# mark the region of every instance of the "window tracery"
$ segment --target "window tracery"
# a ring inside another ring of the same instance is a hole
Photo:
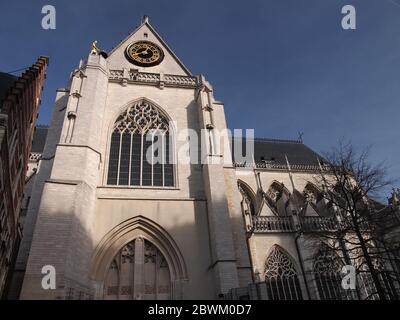
[[[143,99],[129,106],[117,119],[112,130],[107,181],[107,185],[142,186],[155,186],[166,187],[174,185],[174,177],[172,159],[172,140],[170,124],[166,117],[155,105],[144,99]]]
[[[335,300],[350,299],[351,297],[342,287],[342,277],[340,273],[343,266],[343,263],[338,255],[325,244],[320,247],[314,259],[314,266],[313,266],[316,284],[320,299],[325,300]]]
[[[124,246],[117,254],[114,258],[108,270],[105,282],[105,288],[104,295],[105,299],[120,299],[124,300],[137,299],[169,299],[171,287],[170,274],[168,263],[162,253],[150,242],[141,238],[137,238]]]
[[[266,260],[265,267],[265,279],[269,296],[273,300],[302,300],[302,295],[297,273],[294,263],[282,249],[275,244]]]

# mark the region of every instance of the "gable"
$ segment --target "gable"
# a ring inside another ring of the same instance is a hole
[[[145,18],[142,24],[134,31],[130,34],[109,53],[109,57],[107,59],[109,68],[120,70],[124,68],[131,69],[135,69],[140,72],[159,73],[179,75],[189,76],[191,73],[183,64],[179,59],[172,51],[166,43],[149,23],[147,18]],[[125,50],[131,43],[142,40],[151,41],[160,47],[163,51],[164,57],[161,63],[155,66],[149,67],[144,67],[138,66],[128,61],[125,56]]]

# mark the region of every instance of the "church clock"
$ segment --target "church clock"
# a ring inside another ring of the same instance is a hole
[[[134,64],[139,66],[146,67],[154,66],[160,64],[164,57],[164,54],[161,48],[157,45],[149,41],[138,41],[129,45],[126,49],[125,53],[128,60]]]

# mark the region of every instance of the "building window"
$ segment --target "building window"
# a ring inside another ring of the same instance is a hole
[[[265,283],[266,281],[268,295],[270,300],[302,300],[302,295],[297,273],[295,266],[291,258],[284,252],[282,248],[275,244],[267,258],[265,265]]]
[[[384,262],[377,258],[373,256],[372,261],[374,268],[375,273],[376,273],[382,289],[385,293],[386,299],[391,300],[399,300],[399,294],[398,290],[399,284],[393,271],[388,269],[384,267]],[[358,282],[363,299],[368,300],[379,300],[378,290],[377,289],[371,273],[367,265],[365,258],[361,257],[359,262],[358,271]],[[360,252],[362,250],[356,250]]]
[[[149,241],[141,238],[137,238],[124,246],[117,254],[114,258],[108,270],[105,281],[104,292],[104,298],[107,300],[119,300],[153,299],[166,300],[171,298],[171,283],[169,266],[165,258],[158,248]]]
[[[111,137],[107,183],[109,185],[134,186],[145,186],[168,187],[174,186],[174,171],[172,151],[172,136],[167,118],[156,106],[144,99],[142,99],[131,106],[119,116],[114,125]]]
[[[343,289],[341,284],[342,280],[342,277],[340,273],[343,266],[343,264],[339,256],[331,249],[327,245],[323,245],[319,250],[316,255],[314,259],[314,265],[313,267],[316,284],[320,300],[343,300],[351,299],[351,292],[347,292]]]

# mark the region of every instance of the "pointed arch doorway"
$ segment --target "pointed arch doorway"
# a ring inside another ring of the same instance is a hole
[[[171,296],[171,280],[169,267],[165,258],[158,248],[148,240],[139,237],[124,246],[117,254],[114,258],[109,268],[105,279],[104,288],[104,299],[109,300],[145,300],[149,299],[156,300],[168,300]]]
[[[184,287],[188,280],[188,276],[184,260],[179,248],[171,236],[160,225],[149,219],[139,215],[124,221],[113,228],[105,235],[96,247],[92,256],[90,278],[94,281],[95,299],[165,299],[178,300],[183,299]]]

